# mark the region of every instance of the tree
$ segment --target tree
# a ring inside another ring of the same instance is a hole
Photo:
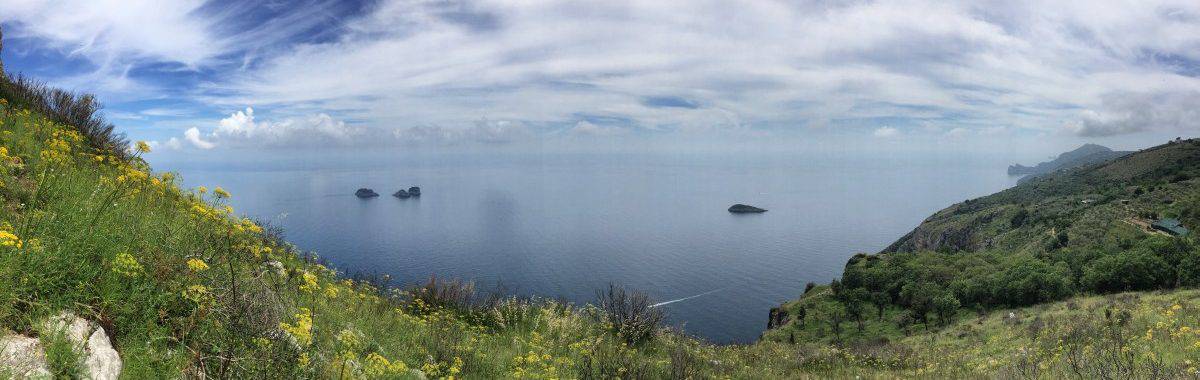
[[[1015,262],[1011,262],[1002,270],[992,277],[990,293],[990,298],[996,302],[1011,306],[1023,306],[1060,299],[1068,296],[1073,293],[1069,268],[1064,264],[1056,266],[1034,258],[1022,258]]]
[[[921,282],[905,285],[901,291],[902,296],[911,312],[914,319],[920,321],[928,327],[928,323],[927,314],[933,310],[933,299],[942,293],[938,286],[928,282]]]
[[[884,312],[887,306],[890,302],[890,297],[884,292],[877,291],[870,293],[870,299],[872,304],[877,308],[878,314],[878,319],[882,322]]]
[[[1178,286],[1185,286],[1189,287],[1200,286],[1200,246],[1193,249],[1190,253],[1182,258],[1176,268]]]
[[[1081,283],[1089,290],[1104,293],[1137,290],[1147,290],[1161,288],[1175,282],[1173,278],[1173,270],[1164,260],[1153,253],[1143,249],[1135,250],[1103,256],[1086,267]]]
[[[1133,250],[1128,252],[1114,254],[1101,257],[1086,269],[1082,282],[1098,292],[1110,292],[1134,290],[1145,290],[1161,288],[1173,282],[1173,270],[1162,258],[1151,252],[1143,250]]]
[[[862,303],[868,299],[868,294],[864,288],[855,288],[842,291],[838,299],[844,306],[847,316],[855,320],[859,331],[864,330],[864,315],[866,311]]]
[[[828,325],[837,342],[841,342],[841,324],[846,320],[846,312],[841,303],[838,303],[826,303],[819,309],[820,319]]]
[[[932,302],[933,310],[938,317],[942,326],[947,325],[952,320],[960,306],[960,301],[947,291],[943,294],[933,298]]]

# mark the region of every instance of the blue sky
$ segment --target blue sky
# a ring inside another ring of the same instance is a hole
[[[610,145],[615,141],[717,141],[735,139],[799,146],[849,140],[928,146],[988,146],[1008,149],[1039,143],[1075,144],[1086,140],[1139,146],[1172,135],[1195,136],[1200,123],[1200,1],[787,1],[656,1],[652,2],[456,1],[58,1],[0,0],[5,69],[75,90],[97,93],[106,102],[108,117],[132,138],[151,140],[161,149],[198,154],[233,149],[310,149],[314,147],[420,147],[523,144]]]

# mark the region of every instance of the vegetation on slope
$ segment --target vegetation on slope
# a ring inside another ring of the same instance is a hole
[[[1170,216],[1195,227],[1200,206],[1200,189],[1195,178],[1200,174],[1200,141],[1180,140],[1103,163],[1039,178],[993,195],[966,201],[939,212],[879,255],[858,254],[849,260],[841,278],[826,286],[812,287],[800,300],[783,305],[780,310],[793,318],[765,335],[771,341],[859,344],[866,342],[911,341],[905,337],[918,332],[945,335],[937,329],[996,310],[1034,305],[1083,295],[1135,291],[1167,290],[1200,286],[1200,248],[1191,237],[1172,236],[1147,228],[1150,220]],[[1200,347],[1174,347],[1165,351],[1148,336],[1144,355],[1155,360],[1132,363],[1137,371],[1159,371],[1163,365],[1190,367]],[[1051,338],[1070,341],[1078,331],[1054,331]],[[1132,306],[1122,304],[1104,312],[1110,320],[1113,313],[1128,311]],[[1098,316],[1094,308],[1082,320]],[[1080,303],[1072,302],[1074,312]]]
[[[348,279],[284,242],[276,231],[238,216],[226,203],[231,194],[219,188],[181,189],[172,173],[154,173],[140,157],[151,149],[142,142],[130,149],[111,129],[74,125],[97,119],[91,98],[71,95],[50,103],[34,85],[0,77],[6,91],[0,93],[0,333],[36,335],[40,321],[65,310],[99,323],[112,338],[125,363],[124,378],[196,377],[241,378],[762,378],[1031,376],[1153,375],[1178,376],[1194,373],[1200,317],[1194,290],[1095,297],[1026,309],[971,313],[969,298],[937,291],[933,286],[900,287],[883,305],[881,318],[865,318],[868,305],[858,285],[852,275],[832,287],[816,287],[789,308],[794,316],[788,326],[767,332],[765,341],[750,345],[716,346],[658,326],[659,316],[645,297],[614,287],[598,294],[597,306],[575,306],[547,300],[476,295],[468,284],[435,280],[407,291],[389,287],[384,279]],[[1063,287],[1079,293],[1071,264],[1043,266],[1034,262],[1052,256],[921,252],[904,259],[856,258],[849,267],[910,273],[921,280],[956,272],[1007,273],[1061,274],[1071,281]],[[70,347],[44,336],[53,369],[66,377],[80,374]],[[1145,247],[1158,256],[1158,244],[1177,241],[1138,237],[1145,232],[1130,230],[1130,248]],[[916,319],[897,298],[920,299],[937,317]],[[1181,268],[1173,267],[1149,288],[1180,285]],[[1024,303],[994,297],[979,299],[986,309]],[[1050,251],[1087,248],[1074,238]],[[1153,209],[1189,220],[1190,210]],[[45,107],[80,111],[49,118]],[[1148,191],[1184,191],[1167,184],[1154,183]],[[980,281],[990,287],[1013,281]],[[885,261],[896,265],[875,267],[867,263]]]

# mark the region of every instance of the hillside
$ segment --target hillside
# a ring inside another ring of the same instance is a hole
[[[1200,175],[1200,141],[1193,139],[1179,141],[1139,151],[1116,159],[1044,176],[995,194],[955,204],[932,215],[911,232],[886,248],[883,252],[946,251],[997,249],[1027,252],[1045,251],[1047,245],[1063,244],[1067,247],[1079,247],[1138,230],[1139,224],[1162,217],[1180,218],[1186,226],[1197,226],[1200,220],[1195,211],[1200,204],[1200,190],[1197,186]]]
[[[1061,154],[1053,160],[1037,164],[1033,167],[1029,167],[1018,164],[1010,165],[1007,171],[1009,175],[1028,175],[1023,180],[1039,175],[1082,166],[1100,163],[1132,153],[1123,151],[1114,151],[1104,146],[1093,144],[1086,144],[1078,148]]]
[[[1180,377],[1194,375],[1200,342],[1192,324],[1177,324],[1196,304],[1195,290],[1176,290],[1200,287],[1200,249],[1191,235],[1176,236],[1150,228],[1155,219],[1173,218],[1194,229],[1200,209],[1200,140],[1177,140],[1102,163],[1051,173],[992,195],[966,201],[941,210],[878,255],[858,254],[849,260],[841,277],[826,286],[811,285],[801,298],[772,310],[771,329],[763,336],[767,341],[835,344],[847,346],[884,342],[929,345],[916,350],[941,350],[940,360],[960,363],[968,359],[1016,357],[1020,373],[1006,373],[1003,377]],[[1116,347],[1123,351],[1142,350],[1137,359],[1112,351]],[[1124,361],[1120,369],[1096,360]],[[1133,291],[1154,293],[1096,296]],[[1029,322],[1022,337],[1020,320]],[[974,362],[984,369],[992,363]]]

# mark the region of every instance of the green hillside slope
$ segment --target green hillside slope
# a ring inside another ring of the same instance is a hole
[[[1200,206],[1200,139],[1179,141],[1136,152],[1107,162],[1042,177],[995,194],[959,203],[935,213],[914,230],[887,248],[883,252],[946,251],[1001,249],[1010,251],[1037,252],[1051,250],[1057,245],[1080,247],[1103,241],[1111,234],[1123,235],[1143,222],[1160,217],[1177,217],[1190,226],[1200,225],[1200,215],[1195,214]]]

